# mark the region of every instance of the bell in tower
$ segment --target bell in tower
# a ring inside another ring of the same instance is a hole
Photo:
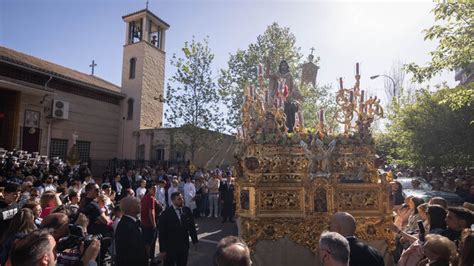
[[[168,24],[159,18],[147,9],[124,16],[123,19],[128,24],[127,33],[127,38],[126,45],[133,44],[144,41],[161,50],[164,50],[164,41],[165,33],[169,26]]]

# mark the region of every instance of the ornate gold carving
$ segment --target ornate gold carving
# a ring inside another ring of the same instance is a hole
[[[337,191],[336,196],[338,202],[337,207],[338,211],[351,211],[358,210],[356,211],[373,210],[379,210],[378,201],[378,191]]]
[[[264,190],[259,192],[259,206],[260,210],[265,211],[283,211],[287,210],[292,211],[298,211],[301,207],[301,191],[297,190]]]
[[[260,93],[255,93],[254,88],[249,86],[246,91],[242,118],[243,126],[239,131],[240,146],[235,156],[239,159],[237,183],[237,212],[241,219],[241,234],[251,247],[259,240],[276,240],[286,236],[316,253],[319,236],[327,227],[332,213],[339,211],[347,211],[355,216],[357,223],[357,235],[365,241],[386,240],[392,250],[394,247],[394,238],[388,229],[392,219],[392,212],[390,204],[390,176],[380,178],[375,163],[376,158],[373,140],[368,129],[371,123],[383,114],[378,99],[370,97],[365,99],[363,91],[359,89],[360,77],[357,72],[355,86],[350,89],[344,89],[342,83],[336,98],[339,109],[338,120],[344,124],[344,134],[328,135],[323,126],[323,112],[320,111],[320,124],[317,133],[299,127],[292,133],[286,133],[286,117],[281,106],[273,106],[268,101],[262,102],[263,92],[268,91],[263,85],[263,76],[259,75]]]

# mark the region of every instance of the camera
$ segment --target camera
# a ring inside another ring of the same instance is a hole
[[[61,238],[57,244],[56,248],[59,253],[67,249],[78,248],[81,246],[81,243],[84,243],[84,251],[91,244],[93,240],[97,239],[101,242],[101,246],[103,245],[109,247],[111,240],[111,238],[104,238],[101,234],[95,235],[88,234],[86,235],[81,227],[73,224],[69,224],[69,229],[70,233],[68,237]]]

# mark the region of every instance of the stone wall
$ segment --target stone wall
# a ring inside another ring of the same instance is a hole
[[[53,99],[69,102],[69,117],[67,120],[57,119],[52,120],[51,128],[50,134],[51,138],[68,139],[68,151],[72,146],[73,142],[72,137],[73,132],[77,132],[79,141],[87,141],[91,143],[90,150],[90,156],[92,160],[107,160],[117,156],[117,152],[119,137],[120,123],[120,106],[59,91],[56,91],[54,96],[48,96],[43,104],[39,104],[43,97],[39,95],[24,93],[21,94],[21,100],[19,116],[19,126],[22,127],[24,123],[24,116],[25,110],[39,111],[41,113],[40,126],[41,131],[40,144],[40,154],[47,154],[48,134],[49,124],[46,122],[51,120],[46,117],[50,115],[50,109]],[[17,147],[21,147],[19,135]]]
[[[143,71],[143,79],[141,101],[140,129],[153,128],[158,128],[162,127],[163,115],[163,103],[160,99],[160,94],[162,100],[164,96],[164,84],[165,62],[165,53],[145,42],[144,51],[145,53]]]
[[[120,138],[124,140],[122,145],[119,149],[119,156],[125,159],[136,159],[138,145],[143,144],[141,138],[138,141],[136,134],[141,129],[157,128],[162,127],[163,115],[163,102],[159,101],[164,97],[164,81],[165,53],[144,41],[124,46],[122,73],[122,93],[126,94],[127,98],[122,103],[122,129]],[[128,99],[134,99],[133,120],[127,120]],[[136,58],[136,70],[134,79],[129,78],[131,58]]]

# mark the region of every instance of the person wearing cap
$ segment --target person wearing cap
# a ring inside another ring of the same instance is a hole
[[[452,241],[457,243],[460,239],[462,231],[467,228],[470,228],[474,221],[474,214],[469,210],[465,208],[461,207],[449,207],[446,217],[447,230],[442,234],[447,237]]]
[[[20,196],[20,186],[16,183],[6,183],[5,188],[3,194],[3,199],[0,199],[0,239],[2,239],[3,235],[7,230],[10,224],[12,219],[15,215],[15,214],[19,212],[20,207],[18,203]]]

